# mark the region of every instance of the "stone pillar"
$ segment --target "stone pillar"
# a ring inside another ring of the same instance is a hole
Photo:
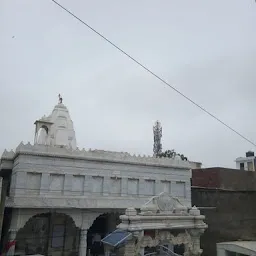
[[[196,228],[188,230],[188,232],[191,238],[191,243],[187,251],[186,252],[186,255],[196,256],[200,256],[201,255],[203,251],[200,247],[200,237],[204,232],[207,227],[207,225],[203,222],[201,218],[197,218],[200,216],[200,210],[194,206],[189,210],[189,214],[193,216],[195,216],[195,225],[199,225],[203,228]],[[189,254],[187,254],[188,253],[189,251]]]
[[[42,173],[41,181],[40,190],[40,195],[44,195],[48,193],[49,186],[50,174],[48,173]],[[65,190],[65,187],[64,188]]]
[[[137,239],[136,248],[137,246],[136,250],[136,254],[138,254],[138,253],[142,256],[145,254],[145,248],[141,246],[141,242],[143,238],[145,233],[143,229],[142,231],[133,233],[136,235],[137,235]]]
[[[10,229],[9,232],[8,236],[9,236],[8,242],[7,242],[5,250],[6,250],[6,256],[13,256],[15,252],[16,239],[16,235],[18,230],[16,229]]]
[[[124,256],[135,256],[135,240],[133,239],[129,240],[125,245],[124,252]]]
[[[105,175],[103,182],[103,194],[104,196],[108,196],[110,191],[110,177],[106,176]]]
[[[8,186],[8,180],[4,178],[2,178],[1,196],[0,201],[1,199],[0,204],[0,239],[1,237],[2,231],[2,227],[4,216],[5,204],[7,192]]]
[[[81,229],[80,234],[80,239],[79,252],[79,256],[86,256],[87,254],[87,231],[89,230],[85,229]]]
[[[191,248],[189,248],[189,250],[190,254],[188,255],[195,256],[199,256],[201,255],[203,251],[200,247],[200,237],[202,233],[203,235],[204,229],[191,229],[190,231],[189,229],[189,233],[191,238]]]
[[[121,196],[126,196],[127,195],[128,187],[128,179],[123,177],[121,180]]]

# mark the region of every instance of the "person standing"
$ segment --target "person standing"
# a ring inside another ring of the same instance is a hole
[[[101,235],[97,233],[93,236],[92,240],[93,254],[93,256],[99,256],[101,247]]]

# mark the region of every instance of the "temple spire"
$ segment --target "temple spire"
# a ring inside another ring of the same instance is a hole
[[[63,100],[62,96],[59,94],[58,96],[59,100],[59,104],[62,104]]]
[[[59,99],[58,104],[56,104],[52,112],[49,116],[45,116],[35,122],[36,127],[35,132],[35,144],[41,144],[49,146],[58,146],[71,148],[75,150],[77,148],[75,132],[72,120],[70,117],[67,107],[63,104],[63,100],[60,94],[58,96]]]

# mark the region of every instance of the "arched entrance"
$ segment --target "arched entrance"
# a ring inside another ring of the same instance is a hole
[[[77,254],[79,250],[79,240],[80,230],[75,225],[73,219],[69,216],[64,214],[54,213],[46,213],[42,214],[36,215],[29,219],[25,226],[18,231],[16,238],[16,246],[15,250],[17,253],[22,255],[35,254],[63,256],[68,256]]]
[[[87,235],[87,249],[89,253],[86,255],[104,255],[104,248],[103,244],[98,242],[100,240],[98,239],[103,239],[106,235],[112,232],[116,229],[116,226],[120,223],[120,219],[119,218],[120,214],[118,213],[105,213],[96,218],[92,225],[89,229]]]

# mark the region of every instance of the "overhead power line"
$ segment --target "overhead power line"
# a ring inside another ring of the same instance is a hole
[[[54,0],[50,0],[62,9],[84,25],[91,30],[110,44],[115,48],[121,52],[137,64],[149,73],[166,85],[177,93],[197,107],[210,116],[216,120],[230,130],[251,144],[256,147],[256,144],[252,141],[226,123],[221,120],[216,116],[197,103],[177,89],[173,86],[167,82],[165,80],[138,61],[133,57],[123,50],[118,46],[103,35],[77,16],[72,12],[56,1]]]

